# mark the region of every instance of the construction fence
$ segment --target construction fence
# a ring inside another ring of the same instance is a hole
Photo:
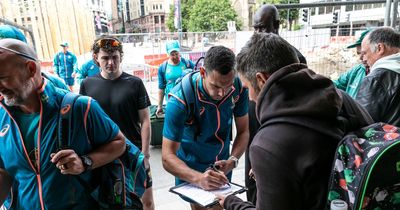
[[[139,77],[147,81],[154,80],[157,76],[157,68],[168,58],[165,47],[166,42],[170,40],[179,40],[181,44],[181,56],[196,62],[200,57],[204,56],[206,51],[212,46],[221,45],[225,46],[233,50],[237,54],[254,32],[252,31],[239,31],[241,32],[189,33],[178,33],[116,34],[112,35],[118,38],[123,42],[124,53],[122,65],[123,70]],[[342,29],[336,34],[356,34],[353,36],[335,36],[336,29],[327,28],[323,29],[306,29],[295,31],[280,31],[280,35],[299,50],[306,58],[309,67],[316,72],[323,75],[334,78],[354,65],[360,62],[355,49],[346,49],[347,46],[355,42],[361,32],[365,30],[364,28]],[[90,53],[86,53],[85,55],[78,58],[80,65],[86,60],[91,58]],[[46,68],[51,68],[51,62],[45,62]],[[343,30],[351,30],[356,33],[343,32]]]
[[[210,47],[218,45],[222,45],[231,49],[237,54],[253,33],[252,31],[244,31],[232,33],[228,32],[206,33],[182,33],[182,35],[177,33],[163,34],[126,34],[117,36],[124,42],[124,49],[131,48],[133,53],[138,53],[143,57],[144,67],[148,69],[127,69],[127,71],[131,71],[136,75],[147,75],[146,79],[150,80],[157,76],[157,69],[159,65],[167,59],[165,47],[165,43],[170,40],[181,40],[181,54],[183,58],[190,59],[195,62],[199,57],[203,56]],[[341,29],[340,34],[355,34],[355,36],[340,36],[332,35],[332,31],[329,27],[325,29],[307,29],[296,31],[281,31],[280,35],[303,53],[307,60],[309,67],[318,73],[327,76],[334,76],[340,74],[359,62],[359,56],[356,55],[356,50],[346,48],[349,44],[354,43],[358,36],[365,28],[347,29]],[[353,30],[355,33],[342,32],[345,30]],[[130,66],[128,60],[126,67]]]

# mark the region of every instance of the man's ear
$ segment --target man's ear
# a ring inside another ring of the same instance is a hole
[[[380,55],[384,55],[385,54],[387,50],[386,46],[382,43],[378,43],[376,49],[376,53]]]
[[[94,62],[99,68],[100,66],[98,60],[98,55],[94,53],[93,52],[92,57]]]
[[[28,71],[29,77],[33,78],[38,70],[38,64],[36,62],[32,61],[27,61],[26,66]]]
[[[206,75],[206,71],[204,67],[200,67],[200,74],[203,79],[204,79]]]
[[[263,89],[262,88],[265,84],[269,77],[269,75],[265,73],[260,72],[256,73],[256,75],[257,85],[259,89]]]

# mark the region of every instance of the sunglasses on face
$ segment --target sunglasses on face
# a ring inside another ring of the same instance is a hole
[[[119,40],[111,39],[101,39],[97,41],[96,44],[101,48],[102,48],[108,45],[109,46],[113,47],[117,47],[121,45],[121,42],[117,41]]]
[[[27,54],[20,52],[17,51],[6,47],[0,46],[0,49],[3,49],[9,51],[18,55],[27,59],[35,61],[39,61],[37,59]]]

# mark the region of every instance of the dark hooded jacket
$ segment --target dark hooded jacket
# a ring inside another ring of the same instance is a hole
[[[338,94],[331,80],[315,73],[302,64],[293,64],[283,68],[272,74],[265,84],[258,97],[256,114],[261,126],[250,147],[250,157],[256,179],[257,189],[257,208],[249,202],[244,202],[234,196],[228,196],[225,200],[224,207],[229,210],[249,209],[272,210],[319,210],[324,209],[327,201],[327,187],[336,147],[342,136],[338,124],[337,117],[342,105],[342,99]]]

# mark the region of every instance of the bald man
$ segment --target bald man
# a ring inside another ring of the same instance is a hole
[[[255,32],[262,32],[273,33],[279,35],[279,13],[277,8],[273,5],[264,4],[257,10],[254,16],[253,22],[253,26],[255,30]],[[301,64],[302,63],[307,64],[307,62],[304,56],[296,48],[292,46]]]
[[[119,130],[118,126],[105,114],[96,101],[88,97],[79,97],[72,110],[73,117],[72,122],[73,136],[70,140],[69,149],[61,149],[56,138],[61,102],[67,91],[54,87],[54,85],[41,75],[40,67],[35,51],[25,43],[15,39],[1,39],[0,44],[0,118],[0,199],[10,192],[9,187],[1,183],[12,177],[12,195],[7,198],[4,204],[7,209],[71,209],[75,210],[92,209],[98,209],[98,204],[88,195],[87,190],[75,177],[80,175],[80,180],[90,183],[93,169],[105,165],[120,156],[125,151],[125,138]]]

